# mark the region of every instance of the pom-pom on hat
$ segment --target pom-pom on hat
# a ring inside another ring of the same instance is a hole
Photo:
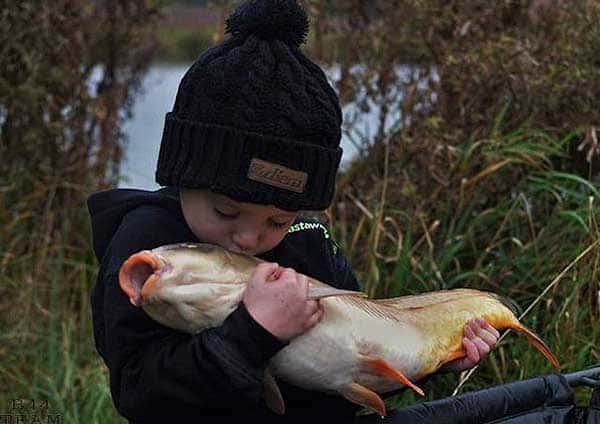
[[[231,197],[239,201],[273,205],[286,210],[320,210],[329,206],[334,192],[335,178],[342,154],[340,146],[342,117],[338,98],[322,70],[307,58],[300,49],[308,31],[307,17],[301,6],[294,0],[249,0],[240,4],[226,21],[226,30],[231,37],[202,53],[181,80],[173,109],[166,117],[155,180],[160,184],[191,188],[205,188]]]

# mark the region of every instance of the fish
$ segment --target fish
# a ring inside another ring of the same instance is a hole
[[[385,416],[386,408],[381,395],[406,386],[423,396],[423,391],[415,382],[433,373],[450,361],[467,356],[462,344],[463,328],[470,319],[481,317],[498,330],[511,329],[521,334],[559,371],[559,362],[544,341],[532,331],[520,323],[510,302],[495,293],[464,288],[429,292],[421,294],[383,299],[369,299],[363,292],[339,289],[307,276],[309,286],[307,298],[319,299],[324,311],[321,322],[293,340],[270,359],[264,378],[264,399],[269,408],[279,415],[285,414],[285,404],[276,379],[307,389],[336,394]],[[124,261],[119,271],[119,285],[134,306],[140,307],[154,320],[165,326],[192,334],[221,325],[225,318],[237,308],[253,270],[262,260],[252,256],[229,251],[217,245],[201,243],[179,243],[137,252]]]

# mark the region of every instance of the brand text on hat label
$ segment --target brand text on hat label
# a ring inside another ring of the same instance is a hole
[[[255,158],[252,158],[247,175],[250,179],[295,192],[300,193],[304,192],[305,187],[308,175],[307,173],[295,170],[270,162]]]

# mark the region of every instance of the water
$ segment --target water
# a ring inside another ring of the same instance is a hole
[[[188,64],[157,64],[152,66],[142,82],[142,91],[135,100],[132,119],[126,122],[123,129],[129,140],[124,153],[124,157],[121,166],[121,180],[118,187],[147,189],[151,190],[159,187],[154,180],[154,175],[164,123],[165,114],[172,109],[180,80],[189,66]],[[376,130],[379,123],[379,108],[375,105],[371,104],[367,111],[364,111],[364,104],[360,106],[351,104],[344,107],[343,111],[345,123],[352,121],[352,128],[344,128],[341,145],[343,150],[342,167],[359,152],[356,143],[357,138],[368,139]],[[331,82],[337,80],[340,71],[336,66],[326,70],[327,75]],[[397,114],[391,113],[385,127],[390,127]],[[404,76],[411,71],[407,68],[402,67],[397,71]]]
[[[121,165],[121,172],[122,178],[118,187],[138,188],[153,190],[160,186],[154,182],[154,174],[158,157],[164,122],[166,113],[172,110],[179,83],[188,67],[186,64],[158,64],[152,66],[142,82],[142,91],[135,100],[133,108],[133,117],[124,125],[123,130],[128,139]]]

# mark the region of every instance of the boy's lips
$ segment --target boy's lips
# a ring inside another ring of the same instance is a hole
[[[227,250],[233,251],[232,252],[244,254],[252,256],[254,255],[254,252],[252,251],[241,249],[235,246],[230,246],[232,247],[227,247],[226,246]]]

